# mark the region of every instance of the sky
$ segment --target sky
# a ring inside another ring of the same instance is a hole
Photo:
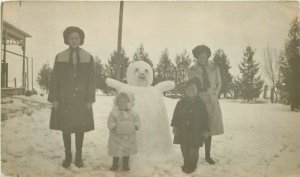
[[[192,58],[191,50],[197,45],[204,44],[210,47],[213,53],[218,49],[223,49],[232,66],[230,72],[234,75],[239,74],[238,65],[243,57],[243,52],[248,45],[254,48],[256,52],[253,58],[263,65],[263,51],[268,46],[279,51],[283,49],[292,19],[299,15],[299,2],[239,2],[228,1],[224,2],[170,1],[146,1],[142,2],[124,1],[123,34],[122,44],[127,56],[131,59],[138,46],[143,43],[145,49],[153,63],[157,64],[162,51],[167,47],[170,58],[174,61],[176,55],[186,49]],[[102,62],[106,63],[112,53],[117,47],[118,20],[119,14],[119,2],[83,1],[78,2],[48,1],[17,1],[15,2],[5,2],[3,8],[3,19],[15,26],[30,34],[32,38],[27,39],[26,55],[34,61],[33,75],[35,81],[37,73],[43,64],[48,63],[53,66],[55,55],[68,47],[63,42],[62,33],[67,26],[77,26],[84,30],[86,36],[83,48],[100,58]],[[9,86],[13,86],[13,78],[16,77],[20,87],[22,71],[22,59],[7,53],[9,68]],[[22,53],[21,49],[15,46],[8,46],[7,49],[15,52]]]

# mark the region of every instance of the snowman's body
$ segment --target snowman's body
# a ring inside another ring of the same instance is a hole
[[[153,76],[152,71],[151,67],[145,66],[145,62],[140,62],[135,62],[130,65],[127,72],[127,80],[129,84],[124,84],[115,80],[109,79],[107,80],[107,84],[112,87],[117,89],[119,91],[123,91],[133,93],[135,97],[135,103],[134,110],[139,114],[141,123],[141,127],[137,134],[138,134],[138,146],[139,152],[147,154],[158,154],[170,152],[172,145],[171,137],[170,132],[170,125],[167,113],[162,95],[164,91],[173,89],[175,84],[170,81],[161,82],[155,86],[150,86],[152,82],[152,79],[146,81],[149,83],[139,87],[139,83],[134,82],[132,73],[134,68],[138,67],[142,71],[146,68],[151,69],[151,72],[148,73],[146,77]]]

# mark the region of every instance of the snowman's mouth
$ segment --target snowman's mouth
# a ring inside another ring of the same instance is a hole
[[[145,80],[147,78],[143,75],[139,75],[138,78],[142,80]]]

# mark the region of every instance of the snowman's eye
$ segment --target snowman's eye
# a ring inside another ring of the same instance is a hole
[[[137,68],[136,67],[135,72],[138,72],[140,70]]]
[[[148,69],[145,69],[145,72],[148,73],[149,72]]]

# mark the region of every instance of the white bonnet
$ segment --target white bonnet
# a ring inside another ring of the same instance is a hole
[[[124,94],[128,96],[129,100],[129,104],[128,102],[127,107],[128,109],[132,109],[134,106],[135,102],[135,98],[133,94],[129,92],[121,91],[115,96],[115,97],[113,101],[114,101],[114,106],[118,107],[117,102],[116,104],[117,99],[119,96]]]

